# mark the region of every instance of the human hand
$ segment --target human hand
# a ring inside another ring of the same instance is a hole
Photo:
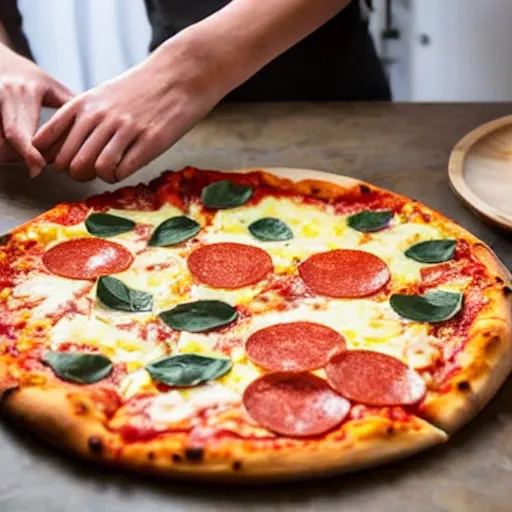
[[[32,177],[37,176],[46,164],[45,159],[32,143],[32,138],[37,127],[42,106],[58,108],[73,97],[72,93],[63,85],[53,78],[31,61],[17,54],[0,43],[0,163],[24,160]]]
[[[58,111],[51,120],[39,130],[33,140],[34,144],[44,156],[59,140],[62,144],[53,164],[57,170],[63,172],[68,171],[71,177],[79,181],[86,181],[98,177],[110,184],[124,179],[162,153],[180,138],[218,102],[224,93],[219,89],[206,84],[205,75],[206,67],[200,66],[194,59],[186,58],[178,43],[170,41],[140,65],[117,78],[78,96]]]

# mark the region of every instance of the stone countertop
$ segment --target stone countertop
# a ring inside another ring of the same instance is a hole
[[[422,453],[408,460],[351,475],[271,487],[232,488],[151,480],[90,465],[59,453],[30,434],[4,422],[0,424],[0,510],[8,512],[56,512],[209,511],[322,511],[395,512],[403,510],[414,512],[509,512],[512,508],[512,384],[509,380],[492,402],[477,418],[445,445]],[[512,237],[488,226],[463,208],[450,190],[447,177],[447,160],[452,147],[464,134],[482,123],[511,112],[511,104],[355,104],[281,104],[225,105],[212,114],[171,150],[126,182],[131,184],[151,178],[164,169],[178,169],[188,165],[206,168],[230,168],[282,166],[319,169],[357,177],[419,200],[447,215],[488,243],[508,267],[512,267]],[[0,234],[25,221],[60,201],[79,200],[109,187],[99,183],[79,184],[50,171],[32,182],[22,167],[0,165]]]

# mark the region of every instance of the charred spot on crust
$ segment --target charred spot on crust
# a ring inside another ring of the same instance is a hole
[[[495,279],[496,283],[501,284],[505,283],[504,282],[502,278],[498,276],[496,276]]]
[[[172,458],[173,462],[178,463],[182,461],[182,457],[178,454],[172,454]]]
[[[204,449],[201,447],[190,447],[185,450],[185,457],[188,461],[193,462],[199,462],[203,460],[204,456]]]
[[[11,234],[8,233],[1,236],[0,237],[0,246],[4,246],[8,244],[11,238]]]
[[[0,404],[2,403],[11,396],[13,392],[19,389],[19,387],[18,385],[14,385],[11,387],[6,388],[1,394],[0,397]]]
[[[103,450],[103,443],[100,437],[96,436],[91,436],[89,439],[88,444],[90,452],[97,455],[101,454]]]
[[[371,191],[370,187],[366,185],[362,184],[361,186],[360,184],[360,193],[363,194],[369,194]]]
[[[392,436],[395,432],[395,430],[393,426],[389,426],[387,429],[386,433],[388,436]]]
[[[463,392],[467,392],[471,390],[470,384],[466,381],[461,381],[457,383],[457,387],[459,391]]]
[[[149,451],[147,454],[147,459],[151,461],[155,459],[155,453],[153,451]]]
[[[512,288],[508,287],[510,286],[504,285],[502,291],[503,289],[503,293],[505,296],[509,296],[512,292]]]
[[[89,411],[88,405],[83,402],[78,402],[76,405],[77,414],[84,415]]]
[[[321,191],[319,187],[314,186],[312,187],[311,188],[311,193],[312,195],[316,195],[320,193],[320,191]]]
[[[238,461],[234,461],[232,466],[234,471],[238,471],[242,469],[242,462],[237,460]]]

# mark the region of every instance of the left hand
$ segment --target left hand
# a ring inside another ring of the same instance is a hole
[[[97,176],[110,184],[122,180],[157,157],[178,140],[218,102],[224,94],[216,88],[206,86],[204,69],[169,42],[165,47],[156,52],[143,63],[117,78],[80,95],[60,109],[35,135],[32,143],[49,161],[53,160],[57,171],[68,171],[71,177],[79,181],[91,180]]]

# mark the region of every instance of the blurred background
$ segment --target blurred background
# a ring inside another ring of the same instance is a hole
[[[395,101],[512,101],[512,0],[373,0],[374,11],[370,15],[370,26],[379,53],[389,74]],[[24,17],[24,29],[30,40],[35,57],[40,65],[75,91],[82,91],[115,76],[144,58],[147,52],[150,32],[142,0],[18,0]]]

